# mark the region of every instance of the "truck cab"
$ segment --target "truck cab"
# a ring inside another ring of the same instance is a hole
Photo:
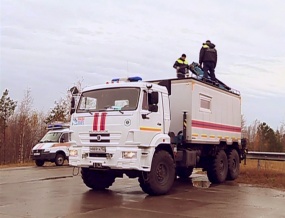
[[[69,164],[73,166],[97,168],[120,169],[145,171],[149,171],[151,166],[151,158],[157,145],[163,142],[169,143],[170,139],[168,135],[170,116],[169,111],[163,109],[163,104],[169,105],[168,98],[168,94],[166,88],[155,84],[148,84],[140,82],[120,82],[114,81],[111,83],[85,89],[80,98],[76,112],[72,116],[71,122],[72,136],[72,140],[76,142],[76,146],[70,147],[70,153]]]
[[[45,162],[54,162],[57,166],[61,166],[63,165],[65,160],[68,160],[69,154],[68,148],[70,147],[71,143],[71,132],[72,132],[68,127],[67,125],[61,124],[52,124],[48,125],[48,131],[40,141],[32,148],[31,152],[31,156],[32,160],[34,160],[36,165],[39,166],[43,166]]]

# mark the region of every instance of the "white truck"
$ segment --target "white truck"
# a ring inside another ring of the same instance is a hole
[[[68,147],[69,148],[71,144],[71,132],[68,125],[60,123],[55,123],[57,124],[50,124],[47,129],[49,130],[41,140],[32,148],[31,152],[31,156],[32,160],[34,160],[36,165],[39,166],[43,166],[46,161],[50,162],[54,162],[57,166],[61,166],[63,165],[65,160],[68,159],[69,153]]]
[[[176,177],[187,178],[191,175],[193,168],[201,168],[206,171],[209,179],[213,183],[221,183],[227,180],[235,180],[239,174],[239,165],[241,161],[245,157],[246,141],[241,138],[241,98],[238,92],[222,85],[210,84],[193,77],[182,79],[170,79],[158,81],[143,82],[140,78],[127,78],[127,82],[116,78],[109,83],[85,88],[82,92],[77,106],[72,109],[71,126],[73,144],[70,148],[69,165],[76,167],[81,167],[81,173],[83,181],[87,186],[93,189],[104,189],[110,187],[117,177],[122,177],[124,173],[130,178],[138,178],[140,186],[144,192],[150,195],[159,195],[166,194],[171,188]]]

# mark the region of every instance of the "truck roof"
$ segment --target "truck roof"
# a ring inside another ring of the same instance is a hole
[[[237,90],[231,88],[219,80],[218,79],[218,84],[216,84],[208,80],[206,81],[201,80],[194,77],[187,77],[189,78],[184,78],[180,79],[176,78],[159,80],[148,81],[151,83],[160,84],[158,85],[166,86],[166,87],[169,92],[170,95],[171,93],[171,92],[168,86],[171,86],[171,83],[179,83],[188,82],[192,82],[194,81],[199,83],[204,84],[209,87],[219,89],[229,93],[236,94],[234,95],[240,96],[240,92]]]
[[[134,87],[143,88],[147,86],[148,84],[154,86],[152,87],[159,91],[164,92],[171,94],[171,92],[168,86],[170,86],[174,81],[174,83],[185,82],[193,82],[193,81],[201,83],[213,88],[215,88],[240,96],[240,92],[237,90],[233,89],[222,82],[223,81],[217,80],[219,82],[216,84],[209,80],[202,80],[198,78],[191,76],[191,77],[179,79],[177,78],[164,79],[160,80],[146,81],[126,82],[122,81],[123,82],[108,82],[105,84],[96,85],[87,87],[83,89],[83,92],[99,89],[113,88],[126,87]]]
[[[98,89],[114,88],[127,87],[133,87],[144,88],[148,85],[150,85],[157,90],[161,92],[167,93],[167,89],[163,86],[149,82],[145,81],[139,81],[137,82],[116,82],[103,84],[97,85],[92,86],[84,88],[83,91],[84,92],[93,90]]]

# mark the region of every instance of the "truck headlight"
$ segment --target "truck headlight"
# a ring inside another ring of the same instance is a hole
[[[69,156],[78,156],[78,150],[69,150]]]
[[[123,151],[122,154],[122,158],[128,159],[137,158],[137,152],[129,151]]]

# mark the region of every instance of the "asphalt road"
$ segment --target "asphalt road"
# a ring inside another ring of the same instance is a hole
[[[155,197],[149,196],[142,192],[136,179],[118,178],[109,190],[97,192],[88,189],[83,183],[80,176],[72,176],[72,172],[73,168],[66,166],[62,167],[32,167],[0,169],[0,218],[23,217],[84,217],[105,217],[103,218],[114,217],[118,218],[127,217],[137,217],[141,218],[150,217],[166,218],[181,217],[205,217],[220,218],[251,217],[255,218],[260,217],[281,218],[285,218],[285,192],[276,190],[242,185],[232,182],[228,182],[222,185],[218,185],[212,186],[207,180],[206,176],[194,174],[192,179],[187,181],[181,181],[177,180],[171,192],[167,195]]]

